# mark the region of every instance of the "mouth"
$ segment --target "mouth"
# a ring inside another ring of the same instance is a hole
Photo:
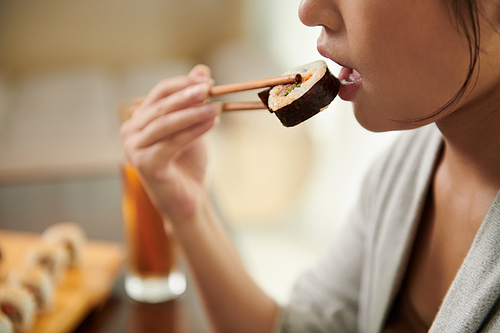
[[[360,87],[362,82],[362,78],[359,72],[352,68],[348,67],[337,61],[332,57],[322,40],[320,35],[320,38],[318,39],[317,48],[318,52],[324,57],[330,59],[342,67],[342,68],[338,76],[338,78],[341,84],[339,90],[338,94],[340,98],[346,101],[352,101],[354,98]]]
[[[338,76],[338,78],[340,81],[339,97],[343,100],[348,101],[352,101],[355,97],[360,87],[362,82],[362,78],[360,74],[354,69],[346,67],[342,67],[342,68]]]
[[[346,67],[342,67],[342,68],[338,76],[338,78],[340,81],[342,85],[350,85],[354,84],[362,79],[360,74],[354,69]]]

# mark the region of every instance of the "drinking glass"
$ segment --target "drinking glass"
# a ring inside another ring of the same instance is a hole
[[[184,273],[178,266],[171,238],[165,231],[162,219],[150,199],[142,184],[137,172],[130,164],[121,164],[122,192],[122,205],[125,240],[127,252],[127,269],[125,279],[125,291],[133,299],[141,302],[152,303],[162,302],[174,299],[181,295],[186,290],[186,281]]]

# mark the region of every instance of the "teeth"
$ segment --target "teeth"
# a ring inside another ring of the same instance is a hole
[[[350,74],[348,79],[350,80],[348,80],[342,79],[341,82],[343,85],[350,85],[354,83],[355,83],[355,78],[353,74]]]

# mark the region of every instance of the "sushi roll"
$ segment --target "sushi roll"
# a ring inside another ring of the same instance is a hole
[[[25,332],[31,329],[36,315],[36,305],[33,296],[25,289],[19,286],[7,284],[2,284],[0,287],[0,310],[7,316],[8,316],[17,332]]]
[[[49,226],[42,234],[42,241],[47,242],[58,243],[62,244],[68,253],[69,259],[69,265],[72,266],[76,264],[81,258],[81,253],[86,241],[86,236],[84,230],[78,223],[72,222],[61,222]]]
[[[49,275],[54,283],[58,282],[62,276],[69,263],[69,256],[63,245],[58,243],[40,242],[27,249],[25,256],[25,261],[27,265],[33,265],[44,269]]]
[[[6,315],[1,311],[0,312],[0,333],[14,333],[14,328],[12,322],[8,316]]]
[[[32,266],[24,266],[20,268],[12,269],[8,274],[7,279],[7,283],[23,287],[32,294],[36,304],[39,313],[47,313],[53,308],[54,296],[54,289],[53,284],[47,272],[40,267]]]
[[[274,113],[280,120],[284,126],[289,127],[294,126],[310,118],[325,108],[331,103],[338,93],[340,82],[329,70],[325,61],[319,60],[290,70],[283,74],[300,74],[303,82],[276,86],[259,93],[259,97],[266,106],[270,112]]]

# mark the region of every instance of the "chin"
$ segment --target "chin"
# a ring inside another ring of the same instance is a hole
[[[400,121],[391,119],[385,115],[372,108],[369,110],[363,110],[360,108],[353,105],[354,116],[360,125],[367,130],[373,132],[385,132],[399,130],[404,130],[417,128],[423,126],[422,124],[411,123],[407,123]]]
[[[397,124],[387,120],[378,112],[372,109],[366,111],[365,108],[360,107],[353,103],[353,109],[354,115],[358,123],[364,128],[369,131],[374,132],[384,132],[396,129],[392,127]],[[391,123],[393,123],[391,127]]]

